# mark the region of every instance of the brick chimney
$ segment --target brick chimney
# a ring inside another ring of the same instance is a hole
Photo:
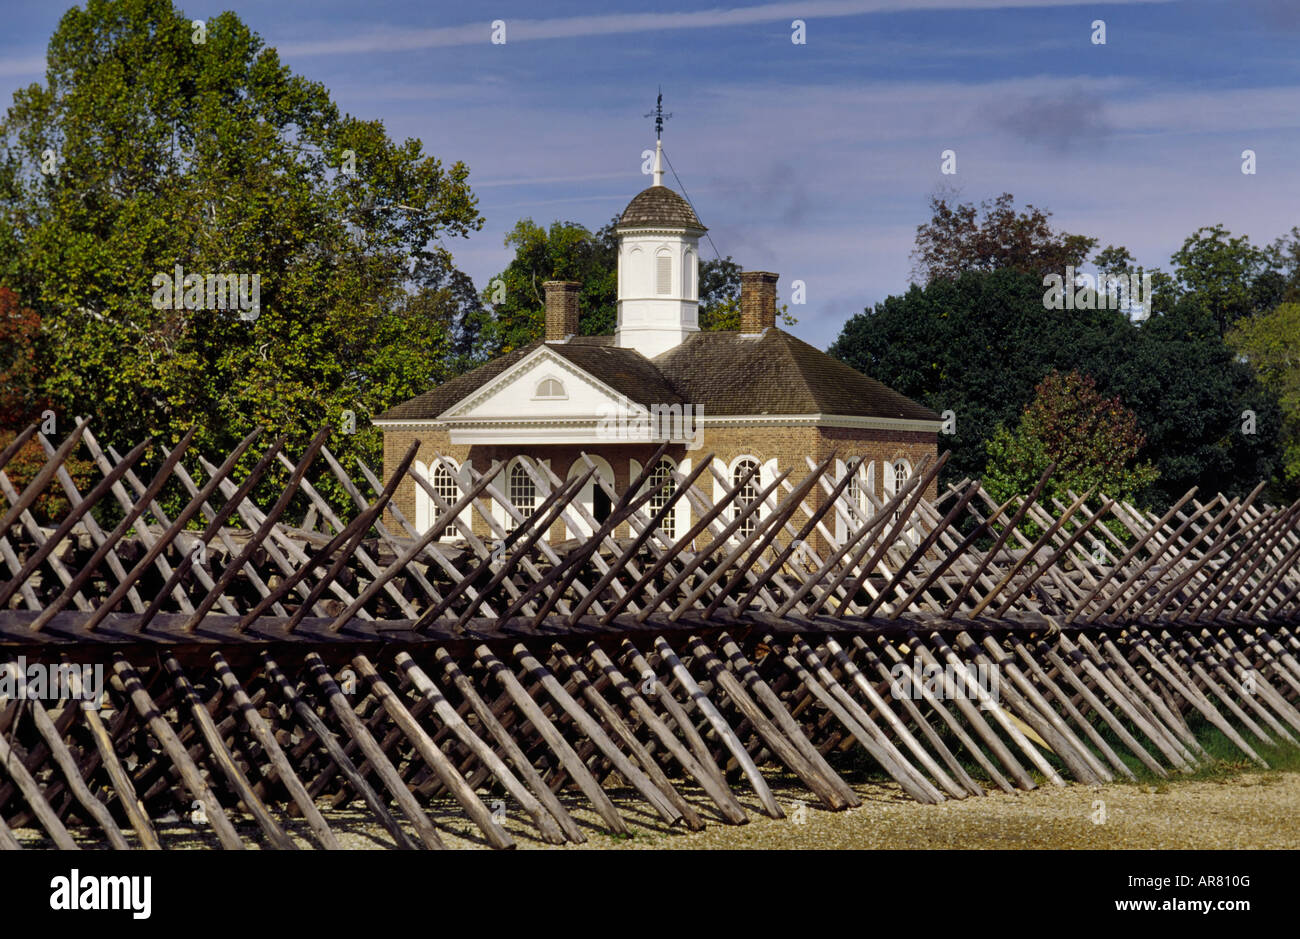
[[[749,335],[761,333],[765,328],[775,327],[776,309],[776,285],[779,275],[775,273],[760,271],[745,271],[740,274],[741,286],[740,313],[740,333]]]
[[[543,284],[545,292],[545,341],[562,341],[568,337],[579,333],[579,293],[583,284],[575,281],[548,281]]]

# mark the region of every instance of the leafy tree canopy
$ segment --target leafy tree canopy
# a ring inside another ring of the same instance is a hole
[[[1174,275],[1181,294],[1191,300],[1197,309],[1214,320],[1222,336],[1235,321],[1275,305],[1287,290],[1286,277],[1277,267],[1281,260],[1282,242],[1271,251],[1254,246],[1246,236],[1233,237],[1222,224],[1200,228],[1185,240],[1181,248],[1172,257],[1175,266]]]
[[[1051,213],[1027,204],[1023,211],[1015,210],[1013,194],[1004,193],[995,199],[982,201],[979,206],[969,203],[950,204],[950,196],[937,194],[930,199],[931,219],[917,228],[913,277],[923,283],[955,279],[965,272],[1008,269],[1040,276],[1049,273],[1063,275],[1067,265],[1080,266],[1098,241],[1094,238],[1054,231],[1049,223]]]
[[[1285,479],[1294,486],[1300,479],[1300,302],[1283,303],[1271,310],[1238,321],[1228,338],[1229,343],[1249,361],[1263,383],[1278,399],[1282,414],[1283,471]]]
[[[544,336],[545,314],[544,282],[551,280],[574,280],[583,284],[579,299],[581,333],[588,336],[613,332],[616,319],[617,289],[617,244],[614,233],[616,217],[594,234],[580,224],[556,220],[546,229],[527,217],[519,221],[504,240],[516,253],[504,271],[493,278],[483,292],[483,298],[491,313],[483,328],[478,349],[482,358],[487,359],[533,342]]]
[[[986,445],[999,426],[1013,424],[1031,400],[1037,385],[1053,370],[1076,371],[1094,376],[1100,394],[1120,397],[1136,414],[1146,442],[1140,456],[1160,470],[1150,496],[1160,505],[1177,498],[1192,485],[1237,494],[1272,476],[1278,456],[1279,411],[1272,397],[1220,339],[1212,322],[1199,314],[1190,302],[1178,303],[1138,324],[1117,310],[1044,310],[1041,277],[1009,270],[989,272],[969,272],[954,280],[943,279],[890,298],[851,318],[829,350],[832,355],[939,412],[951,409],[956,415],[956,434],[941,437],[940,445],[954,451],[944,475],[950,479],[984,476],[987,458]],[[1258,415],[1254,435],[1241,434],[1242,413],[1249,408]]]
[[[1109,497],[1130,502],[1139,500],[1158,474],[1152,463],[1139,460],[1144,441],[1135,413],[1124,407],[1118,395],[1107,398],[1097,391],[1095,379],[1073,371],[1063,374],[1054,370],[1036,386],[1034,396],[1015,427],[1000,426],[988,444],[988,463],[983,482],[997,501],[1030,491],[1049,464],[1057,464],[1041,496],[1046,501],[1054,497],[1068,503],[1070,491],[1078,495],[1095,488]]]
[[[1051,230],[1048,213],[1030,206],[1017,213],[1010,193],[994,200],[953,206],[943,196],[931,199],[932,219],[918,228],[914,258],[923,283],[850,319],[829,351],[852,366],[938,411],[954,411],[956,431],[941,442],[954,452],[945,472],[949,479],[986,474],[988,447],[999,427],[1011,427],[1031,401],[1040,382],[1055,370],[1089,375],[1102,397],[1119,397],[1136,416],[1142,439],[1139,458],[1159,471],[1148,492],[1155,503],[1168,504],[1192,486],[1238,494],[1271,477],[1280,465],[1279,435],[1282,416],[1275,396],[1221,338],[1223,327],[1300,290],[1300,228],[1264,250],[1218,226],[1197,230],[1174,256],[1173,274],[1141,268],[1126,247],[1106,246],[1092,260],[1100,274],[1150,274],[1150,294],[1142,297],[1141,316],[1105,309],[1048,309],[1044,277],[1082,264],[1097,240]]]
[[[0,429],[17,430],[26,425],[37,414],[46,407],[47,402],[41,390],[38,347],[40,340],[40,320],[33,310],[21,306],[18,296],[8,288],[0,287]]]
[[[0,278],[39,314],[48,351],[46,389],[64,413],[97,415],[96,431],[110,443],[130,445],[153,433],[169,444],[198,424],[197,448],[208,453],[224,450],[256,424],[289,434],[299,444],[323,422],[339,426],[344,410],[355,414],[357,435],[333,443],[335,450],[376,458],[379,433],[367,429],[369,415],[446,378],[476,303],[440,238],[465,235],[483,225],[462,163],[447,166],[425,153],[419,140],[390,141],[381,123],[341,114],[322,85],[295,74],[231,12],[208,19],[202,36],[169,0],[90,0],[64,14],[48,45],[46,81],[18,90],[0,126]],[[170,277],[178,266],[188,275],[253,275],[261,279],[258,311],[212,309],[214,297],[160,299],[158,275]]]

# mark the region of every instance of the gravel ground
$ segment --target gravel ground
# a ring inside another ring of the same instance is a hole
[[[753,797],[740,796],[753,821],[740,827],[724,824],[705,808],[701,811],[708,825],[701,833],[667,827],[628,793],[611,793],[633,833],[630,837],[610,837],[582,802],[567,797],[564,801],[588,835],[588,843],[563,849],[882,849],[979,848],[1300,849],[1300,772],[1265,772],[1207,781],[1175,781],[1159,786],[1134,785],[1043,787],[1030,792],[1001,793],[929,806],[910,801],[895,785],[856,784],[861,806],[835,813],[799,801],[807,792],[787,780],[768,780],[788,816],[781,820],[763,817]],[[326,816],[345,848],[380,849],[392,846],[392,839],[367,811],[351,808],[326,810]],[[473,847],[484,844],[456,805],[434,806],[433,819],[448,846]],[[210,830],[178,821],[158,824],[162,843],[173,848],[216,846]],[[507,806],[506,826],[523,849],[552,847],[537,840],[516,806]],[[28,847],[49,844],[41,832],[23,828],[16,833]],[[240,819],[236,826],[249,842],[261,841],[255,826]],[[306,847],[305,826],[297,819],[286,821],[292,834]],[[701,793],[683,788],[683,794],[699,809],[707,804]],[[73,834],[90,846],[95,833],[78,831]]]

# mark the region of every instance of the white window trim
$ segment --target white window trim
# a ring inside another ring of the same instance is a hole
[[[752,462],[758,466],[758,471],[750,478],[749,485],[753,487],[757,497],[768,483],[766,464],[756,456],[749,454],[743,454],[734,458],[728,466],[726,477],[728,488],[734,488],[737,468],[743,462]],[[739,501],[733,500],[726,511],[726,526],[735,521]],[[762,505],[757,509],[754,524],[763,519],[768,513],[770,506]],[[733,538],[742,539],[748,536],[744,524],[733,533]]]
[[[550,401],[567,400],[568,398],[567,389],[563,381],[552,375],[546,375],[536,382],[532,400]],[[556,383],[562,391],[557,395],[542,394],[541,389],[545,384],[552,381]]]
[[[666,517],[664,521],[671,519],[672,525],[671,541],[675,542],[682,537],[686,530],[682,527],[683,513],[682,506],[687,496],[683,495],[675,500],[671,513]],[[680,487],[681,466],[670,457],[666,455],[660,459],[660,464],[668,464],[669,472],[673,480],[673,491],[670,496],[675,494]],[[643,511],[648,518],[653,517],[661,506],[654,506],[654,499],[650,499],[643,505]],[[652,480],[656,468],[652,468],[642,489],[642,493],[648,492],[654,488]],[[661,524],[658,532],[667,538],[668,536]]]
[[[850,456],[848,460],[836,460],[836,484],[843,480],[844,475],[852,468],[856,470],[857,476],[858,497],[856,501],[850,501],[854,484],[850,483],[840,494],[835,509],[835,521],[834,530],[836,540],[842,544],[860,524],[859,519],[840,503],[847,503],[857,509],[863,519],[870,519],[874,511],[874,461],[870,461],[864,456]]]
[[[502,464],[494,481],[494,485],[506,499],[511,499],[510,484],[511,476],[516,466],[520,464],[520,456],[516,456]],[[498,500],[494,498],[491,501],[491,509],[493,516],[507,534],[511,532],[517,523]],[[544,497],[541,491],[525,472],[525,476],[532,483],[534,491],[534,510],[543,501]],[[536,463],[550,464],[548,460],[539,460],[530,456],[529,459]]]
[[[442,512],[423,486],[416,484],[416,508],[415,529],[422,534],[428,531]],[[464,538],[464,533],[470,530],[473,509],[469,505],[460,512],[452,523],[458,531],[453,535],[444,534],[438,538],[438,542],[451,542]],[[456,481],[460,494],[449,503],[453,505],[466,493],[466,470],[468,463],[458,464],[453,458],[443,457],[452,476]],[[415,461],[415,471],[433,486],[435,469],[440,464],[436,461],[427,465],[420,461]]]
[[[685,492],[677,501],[675,506],[677,526],[677,536],[679,540],[684,535],[693,527],[691,495]],[[693,466],[691,458],[685,457],[678,463],[677,470],[679,477],[676,485],[681,488],[685,480],[692,473]],[[698,484],[698,478],[693,486]]]
[[[884,472],[883,489],[885,502],[894,497],[903,483],[912,478],[914,472],[914,468],[910,460],[905,457],[896,457],[884,462]],[[905,539],[911,543],[915,541],[915,522],[911,520],[900,534]],[[901,504],[893,511],[893,516],[896,521],[902,514]],[[901,464],[905,469],[905,474],[900,481],[897,467]]]
[[[883,482],[882,491],[886,498],[891,498],[897,493],[900,483],[898,477],[897,468],[900,463],[905,467],[906,471],[902,481],[910,479],[914,472],[914,468],[910,460],[905,457],[897,457],[883,462]]]

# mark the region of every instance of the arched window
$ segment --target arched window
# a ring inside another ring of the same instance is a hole
[[[430,481],[436,493],[451,507],[460,499],[462,495],[457,481],[455,477],[445,464],[438,462],[431,468]],[[451,538],[458,537],[460,533],[454,521],[445,526],[439,533],[438,538]],[[446,511],[436,505],[433,510],[435,518]]]
[[[895,483],[895,491],[903,485],[912,475],[912,468],[910,462],[904,458],[900,458],[893,462],[894,479]]]
[[[508,478],[507,498],[524,518],[529,518],[535,510],[537,501],[537,494],[535,484],[520,462],[516,461],[511,467]],[[507,530],[513,530],[516,526],[516,520],[511,516],[507,521]]]
[[[648,487],[652,491],[663,482],[663,488],[649,498],[648,506],[651,514],[655,514],[669,504],[675,493],[676,484],[672,474],[675,468],[670,459],[663,458],[651,474],[648,481]],[[670,510],[664,516],[659,527],[664,536],[669,539],[677,538],[676,523],[676,506]]]
[[[535,397],[547,399],[562,399],[566,397],[564,386],[560,381],[554,378],[546,378],[539,383],[537,387]]]
[[[732,470],[732,486],[739,489],[738,494],[732,505],[732,516],[734,520],[740,517],[748,506],[757,499],[760,491],[758,474],[759,466],[756,460],[746,457],[737,461]],[[737,537],[746,537],[755,530],[756,515],[757,511],[748,515],[736,531]],[[753,475],[745,482],[745,477],[753,470]]]
[[[883,482],[883,490],[886,498],[890,498],[896,494],[911,475],[912,469],[910,462],[905,457],[883,462],[884,477]]]
[[[697,267],[695,255],[692,251],[688,250],[684,253],[683,269],[684,297],[689,300],[698,299],[696,295],[696,285]]]
[[[865,516],[868,512],[868,501],[863,478],[863,465],[861,457],[854,457],[849,460],[846,467],[846,472],[850,473],[851,479],[845,491],[850,503]]]
[[[656,256],[656,295],[672,295],[672,259],[671,252],[666,248],[660,250]]]
[[[904,458],[900,458],[885,464],[885,480],[886,496],[891,497],[898,493],[912,474],[912,468],[910,462]],[[901,507],[894,512],[894,519],[897,520],[901,514]]]
[[[836,464],[841,467],[837,484],[844,486],[840,491],[834,516],[834,540],[842,543],[856,532],[860,531],[865,521],[873,517],[876,504],[874,500],[875,473],[874,463],[860,455],[847,458],[844,464]]]

